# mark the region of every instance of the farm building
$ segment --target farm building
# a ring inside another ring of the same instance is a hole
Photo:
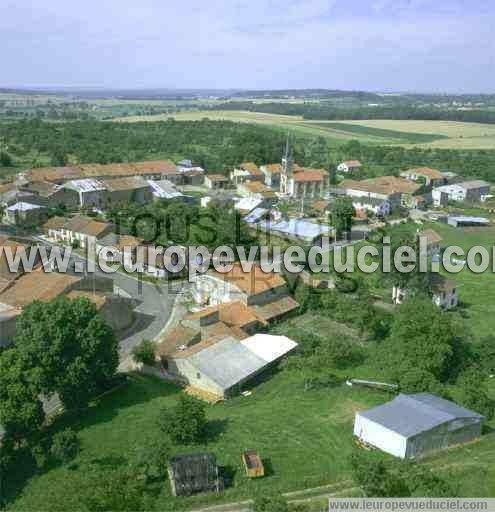
[[[458,288],[456,283],[454,281],[447,279],[439,274],[433,274],[430,279],[430,283],[432,295],[432,302],[436,305],[445,309],[451,309],[457,307],[459,302]]]
[[[225,328],[218,333],[205,340],[187,347],[182,347],[170,356],[162,357],[162,365],[167,375],[197,389],[216,397],[225,398],[233,395],[243,384],[263,371],[269,366],[279,360],[297,347],[297,343],[284,336],[276,336],[264,334],[258,334],[239,340],[233,331]]]
[[[466,216],[460,215],[458,216],[448,216],[447,221],[448,224],[454,227],[477,226],[485,226],[490,224],[489,219],[482,217]]]
[[[86,179],[70,180],[62,187],[69,197],[71,192],[77,197],[76,201],[79,207],[94,207],[103,208],[106,202],[106,186],[102,181],[91,178],[84,178]],[[69,203],[75,203],[72,199]]]
[[[374,408],[356,414],[354,428],[354,434],[362,441],[397,457],[404,458],[415,458],[420,457],[434,450],[442,449],[456,444],[468,442],[480,437],[482,424],[484,417],[474,412],[461,407],[454,403],[428,393],[419,393],[411,395],[400,394],[392,401]]]
[[[473,180],[437,187],[432,192],[433,204],[438,207],[446,205],[448,201],[467,202],[475,202],[484,201],[486,197],[490,192],[490,184],[481,180]]]
[[[26,224],[35,224],[47,218],[47,210],[45,207],[35,204],[24,202],[18,202],[6,208],[4,216],[6,222],[12,224],[17,225],[25,223]]]
[[[173,496],[187,496],[194,493],[212,491],[220,492],[223,488],[223,482],[219,474],[216,458],[213,454],[205,453],[197,453],[174,456],[171,460],[168,469],[172,492]]]

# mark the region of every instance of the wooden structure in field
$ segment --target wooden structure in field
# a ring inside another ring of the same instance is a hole
[[[256,451],[252,450],[247,450],[242,453],[242,460],[244,464],[247,476],[250,478],[255,478],[264,476],[264,468],[263,464],[259,455]]]
[[[172,458],[169,465],[168,470],[173,496],[188,496],[195,493],[202,492],[220,492],[223,488],[223,481],[219,473],[219,469],[217,465],[216,458],[213,454],[205,453],[190,454],[178,455]]]

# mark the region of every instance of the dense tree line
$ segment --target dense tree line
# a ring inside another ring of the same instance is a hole
[[[229,122],[216,122],[207,120],[196,122],[179,122],[172,120],[154,123],[108,123],[95,121],[56,123],[46,123],[39,120],[29,120],[17,122],[0,124],[0,139],[7,143],[14,158],[21,160],[32,150],[51,158],[54,165],[62,165],[68,161],[80,163],[105,163],[147,160],[155,158],[170,158],[179,159],[186,156],[213,172],[221,172],[245,160],[252,160],[259,164],[266,162],[276,162],[280,160],[284,141],[284,135],[268,128]]]
[[[185,157],[190,158],[211,172],[225,172],[242,161],[253,161],[258,164],[280,162],[287,133],[264,126],[223,121],[204,120],[192,122],[171,120],[153,123],[109,123],[96,121],[51,123],[35,120],[0,124],[0,139],[9,146],[8,159],[4,154],[3,163],[35,167],[45,164],[47,159],[54,165],[61,166],[72,163],[107,163],[169,158],[177,161]],[[495,164],[495,151],[485,150],[457,150],[366,145],[353,140],[345,144],[336,144],[322,137],[298,136],[294,144],[295,159],[300,165],[330,169],[334,169],[339,162],[346,159],[359,159],[365,164],[358,177],[371,177],[381,175],[397,175],[401,170],[419,166],[429,166],[445,171],[453,171],[469,178],[479,178],[491,181]]]
[[[451,109],[429,106],[417,106],[409,104],[380,105],[371,107],[362,105],[338,106],[332,103],[310,101],[302,103],[285,103],[279,102],[257,103],[250,101],[235,101],[213,106],[214,110],[241,110],[273,114],[301,116],[308,120],[363,120],[376,119],[409,120],[434,120],[470,122],[495,124],[495,111],[482,109],[464,110]]]

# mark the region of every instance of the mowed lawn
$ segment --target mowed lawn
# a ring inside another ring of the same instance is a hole
[[[183,504],[185,508],[205,503],[250,498],[253,494],[274,490],[287,491],[309,488],[346,479],[350,476],[348,458],[354,445],[352,428],[355,412],[386,401],[388,395],[372,390],[349,388],[344,384],[336,388],[317,391],[305,391],[301,378],[296,373],[283,370],[264,377],[264,381],[254,386],[250,397],[239,397],[223,403],[208,406],[207,412],[210,423],[209,441],[203,446],[175,447],[174,452],[183,453],[206,450],[215,454],[219,462],[233,478],[231,485],[220,498],[213,494],[174,499],[170,495],[168,482],[163,483],[163,495],[158,498],[162,510]],[[69,425],[77,430],[82,440],[82,451],[73,464],[50,469],[46,473],[29,477],[30,467],[24,467],[25,474],[10,475],[7,493],[20,492],[20,496],[11,503],[12,510],[43,510],[44,504],[60,500],[59,507],[63,510],[64,485],[67,481],[76,477],[75,472],[84,471],[85,462],[113,461],[112,464],[123,465],[132,457],[133,448],[147,438],[162,435],[156,425],[159,410],[162,406],[174,404],[180,392],[178,388],[155,378],[132,374],[130,384],[106,397],[87,411],[82,419]],[[243,449],[257,449],[264,461],[268,474],[265,478],[251,481],[246,478],[240,457]],[[61,428],[65,421],[60,421],[54,428]]]

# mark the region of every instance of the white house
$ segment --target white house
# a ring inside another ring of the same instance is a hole
[[[477,413],[461,407],[454,403],[428,393],[420,393],[411,395],[400,394],[392,401],[366,411],[358,412],[355,417],[354,434],[363,442],[397,457],[403,458],[418,458],[432,451],[446,448],[453,445],[469,442],[481,436],[482,423],[485,418]]]
[[[430,277],[430,285],[431,289],[432,303],[444,309],[452,309],[457,307],[459,300],[457,284],[453,281],[449,280],[438,274],[432,274]],[[392,291],[392,300],[395,305],[401,305],[408,295],[408,290],[397,286],[393,286]]]
[[[272,189],[267,186],[259,181],[245,181],[247,182],[240,183],[237,187],[237,194],[242,197],[247,198],[255,199],[270,204],[276,199],[276,196]]]
[[[391,214],[392,208],[390,201],[386,199],[381,199],[370,197],[360,196],[362,197],[354,197],[352,201],[354,208],[358,211],[362,211],[366,212],[371,211],[376,215],[381,217],[386,216]]]
[[[408,202],[408,198],[413,196],[420,188],[420,185],[406,179],[393,176],[379,176],[381,177],[363,180],[355,180],[347,179],[341,182],[340,186],[345,192],[347,196],[351,197],[353,201],[358,199],[363,200],[363,198],[376,200],[387,201],[392,209]]]
[[[222,189],[227,187],[229,180],[226,176],[219,174],[210,174],[205,176],[204,181],[205,185],[210,189]]]
[[[417,235],[426,239],[427,256],[433,258],[437,258],[440,254],[440,243],[443,239],[437,232],[432,229],[426,229],[421,232]]]
[[[99,221],[83,216],[76,216],[72,218],[53,217],[46,222],[43,226],[43,231],[50,239],[72,245],[77,243],[81,248],[92,247],[96,248],[96,241],[112,231],[112,225],[108,223]]]
[[[436,207],[444,206],[448,201],[465,202],[463,201],[474,202],[484,201],[485,197],[490,194],[490,184],[481,180],[474,180],[464,182],[446,185],[433,189],[432,193],[433,203]]]
[[[426,167],[422,167],[401,172],[400,176],[415,182],[422,180],[424,180],[426,186],[441,186],[446,182],[446,178],[444,176],[440,171]]]
[[[456,308],[459,301],[458,288],[455,282],[438,275],[434,274],[431,279],[432,302],[436,305],[446,310]]]
[[[358,160],[349,160],[341,163],[337,166],[337,171],[339,172],[346,173],[358,171],[362,168],[362,163]]]
[[[246,181],[264,181],[264,174],[258,167],[255,163],[251,162],[244,162],[234,169],[230,174],[230,180],[235,186]]]

